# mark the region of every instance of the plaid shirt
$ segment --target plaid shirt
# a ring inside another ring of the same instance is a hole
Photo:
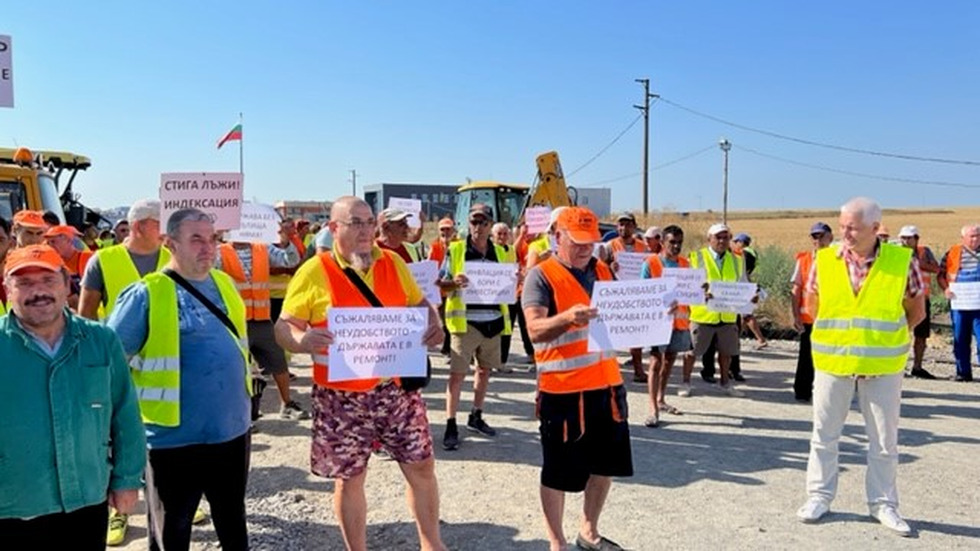
[[[855,253],[841,245],[837,253],[838,258],[843,257],[848,270],[853,292],[857,295],[868,275],[874,262],[877,258],[880,250],[880,243],[876,242],[875,248],[871,256],[865,260],[859,259]],[[909,267],[905,294],[906,298],[914,298],[925,292],[918,261],[913,254]],[[817,294],[817,263],[814,262],[809,275],[807,286],[808,291]]]

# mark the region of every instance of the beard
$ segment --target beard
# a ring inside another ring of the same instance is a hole
[[[373,255],[369,252],[367,253],[352,253],[349,260],[352,267],[357,270],[363,272],[367,272],[373,263]]]

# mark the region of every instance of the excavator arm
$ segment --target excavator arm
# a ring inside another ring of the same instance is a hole
[[[537,175],[535,184],[528,196],[527,206],[548,206],[553,209],[562,206],[570,206],[574,204],[569,194],[570,188],[566,184],[564,176],[557,152],[549,151],[538,156],[536,160],[537,168]]]

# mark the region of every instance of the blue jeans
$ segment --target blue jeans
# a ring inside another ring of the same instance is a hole
[[[971,351],[971,338],[975,336],[978,340],[978,357],[980,357],[980,310],[952,310],[951,315],[954,337],[953,348],[956,365],[956,375],[961,378],[972,380]]]

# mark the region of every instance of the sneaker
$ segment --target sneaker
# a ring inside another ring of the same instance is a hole
[[[303,410],[296,401],[292,400],[291,401],[283,405],[280,410],[280,416],[282,419],[295,420],[305,420],[310,418],[309,413]]]
[[[114,509],[110,508],[106,541],[106,545],[111,546],[116,546],[121,545],[124,541],[128,526],[128,515],[120,513]]]
[[[600,537],[599,541],[595,543],[590,542],[580,535],[578,535],[576,539],[575,545],[577,549],[587,551],[622,551],[623,549],[620,545],[604,537]]]
[[[797,516],[803,523],[816,523],[830,510],[829,503],[824,499],[820,497],[810,497],[805,504],[798,509]]]
[[[458,449],[460,443],[456,419],[454,418],[448,420],[443,439],[443,448],[446,450],[454,450]]]
[[[919,368],[917,369],[912,369],[909,374],[910,377],[928,380],[935,380],[938,378],[923,368]]]
[[[690,383],[682,383],[680,387],[677,392],[678,397],[690,397],[692,393],[692,388]]]
[[[870,515],[877,520],[884,526],[889,529],[904,537],[910,536],[912,532],[910,527],[901,517],[893,505],[885,504],[884,505],[872,506],[870,509]]]
[[[199,505],[195,512],[194,516],[192,520],[192,524],[201,524],[207,520],[207,514]]]
[[[723,392],[729,396],[734,397],[743,397],[745,396],[744,392],[735,387],[733,383],[729,382],[727,385],[721,386]]]
[[[467,425],[467,429],[473,432],[477,432],[486,436],[496,436],[496,430],[490,427],[482,418],[482,410],[475,410],[469,414]]]

